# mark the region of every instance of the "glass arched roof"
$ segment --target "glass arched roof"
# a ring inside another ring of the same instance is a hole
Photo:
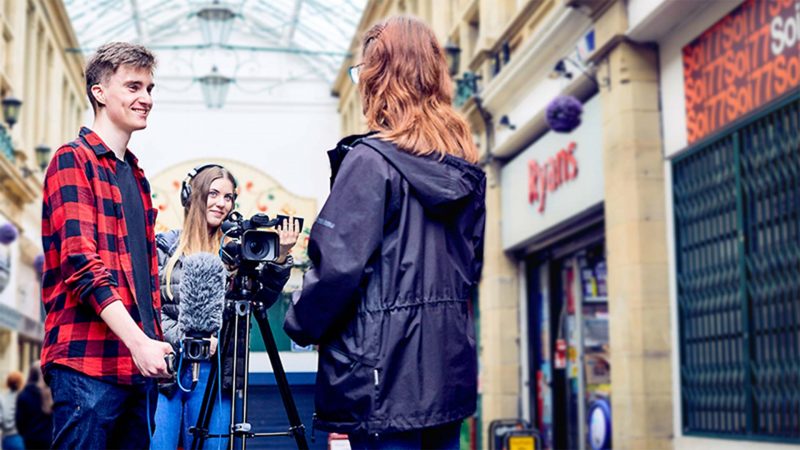
[[[238,0],[232,1],[164,0],[65,0],[65,4],[83,53],[89,55],[99,46],[109,41],[126,41],[143,43],[157,51],[163,61],[166,52],[188,52],[211,48],[242,53],[238,60],[248,59],[247,54],[280,53],[294,55],[306,62],[309,69],[306,73],[332,83],[347,51],[367,0]],[[204,37],[200,11],[211,6],[223,8],[235,14],[229,22],[229,38],[210,44]]]

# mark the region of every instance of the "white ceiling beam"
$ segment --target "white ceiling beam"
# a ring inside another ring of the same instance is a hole
[[[291,17],[290,18],[288,27],[285,32],[282,41],[282,45],[286,47],[290,47],[294,39],[294,35],[298,25],[300,12],[302,8],[303,0],[295,0]]]
[[[140,44],[146,44],[149,42],[149,38],[146,27],[143,22],[141,16],[138,0],[130,0],[132,11],[132,18],[137,34],[137,38]]]

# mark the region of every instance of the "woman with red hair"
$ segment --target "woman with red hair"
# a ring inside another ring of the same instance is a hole
[[[15,371],[11,371],[6,378],[7,393],[0,397],[0,428],[2,431],[2,444],[0,448],[7,450],[24,450],[25,448],[23,439],[17,430],[15,417],[16,405],[16,401],[24,381],[22,373]]]
[[[442,48],[429,27],[416,18],[404,16],[391,18],[372,27],[364,37],[361,63],[350,71],[358,86],[370,134],[344,138],[331,153],[332,190],[312,229],[308,248],[313,267],[306,273],[301,294],[288,311],[284,328],[299,345],[319,344],[315,425],[321,429],[349,434],[353,449],[408,448],[458,449],[460,423],[476,410],[477,357],[471,304],[481,272],[485,213],[485,174],[476,164],[477,153],[469,127],[451,106],[452,88]]]

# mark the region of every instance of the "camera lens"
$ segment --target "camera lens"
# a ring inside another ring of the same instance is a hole
[[[278,244],[278,235],[272,231],[254,230],[250,230],[245,232],[242,238],[242,259],[246,261],[267,261],[272,260],[277,256],[276,252]]]
[[[249,246],[248,250],[251,256],[252,255],[259,259],[263,258],[264,248],[263,242],[254,239],[248,242]]]

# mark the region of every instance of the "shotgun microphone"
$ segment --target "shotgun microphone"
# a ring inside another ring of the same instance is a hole
[[[180,298],[178,308],[178,331],[183,336],[182,343],[183,350],[181,357],[192,363],[192,389],[196,384],[199,378],[199,362],[210,360],[210,337],[221,328],[226,289],[226,279],[227,273],[219,257],[210,253],[196,253],[185,257],[182,262],[183,272],[179,289]]]

